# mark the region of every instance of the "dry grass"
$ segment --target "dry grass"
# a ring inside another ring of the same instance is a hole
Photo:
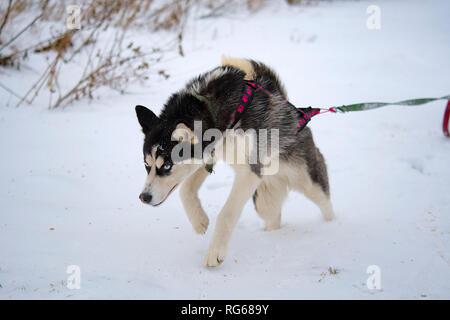
[[[123,93],[129,84],[136,81],[146,81],[149,69],[154,68],[165,52],[176,49],[181,56],[185,54],[182,46],[184,26],[193,7],[207,9],[207,13],[200,18],[209,18],[219,16],[233,6],[238,6],[242,3],[237,0],[173,0],[164,2],[151,0],[76,0],[81,10],[81,30],[68,30],[65,23],[67,17],[66,6],[73,3],[67,0],[54,1],[42,0],[2,0],[0,16],[0,67],[20,69],[31,55],[43,56],[47,64],[33,85],[22,92],[16,92],[2,85],[3,88],[18,98],[17,106],[25,103],[32,104],[43,90],[49,93],[49,108],[56,108],[85,97],[92,99],[96,90],[102,87],[108,87]],[[149,32],[164,30],[174,35],[172,40],[163,47],[157,46],[145,51],[131,42],[125,41],[130,30],[140,30],[144,28]],[[68,70],[74,72],[71,66],[78,64],[83,60],[82,71],[74,74],[74,84],[69,88],[60,85],[60,75]],[[265,0],[246,0],[246,6],[252,12],[260,9],[264,6]],[[42,41],[32,35],[51,25],[50,36]],[[163,70],[158,71],[164,79],[170,76]],[[113,40],[106,40],[106,34],[113,35]]]

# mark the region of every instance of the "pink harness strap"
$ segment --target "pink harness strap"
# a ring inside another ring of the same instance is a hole
[[[443,130],[445,136],[450,137],[450,100],[448,100],[447,106],[444,114],[443,125]]]
[[[253,81],[246,81],[246,85],[244,89],[244,93],[241,99],[241,102],[238,106],[232,117],[232,125],[229,127],[232,128],[238,122],[243,113],[250,104],[253,97],[253,91],[257,89],[263,92],[268,95],[272,95],[270,91],[263,88],[260,84]],[[283,97],[283,102],[288,104],[297,110],[299,117],[297,124],[297,132],[301,130],[305,127],[312,117],[318,114],[329,112],[338,112],[333,108],[324,109],[322,108],[314,108],[310,107],[306,108],[298,108]]]

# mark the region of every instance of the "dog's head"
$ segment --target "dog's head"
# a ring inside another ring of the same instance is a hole
[[[143,190],[139,197],[142,202],[154,206],[158,205],[165,201],[172,191],[190,175],[202,166],[200,163],[192,163],[191,158],[184,157],[177,151],[175,158],[173,152],[175,147],[183,143],[188,144],[190,149],[193,144],[197,142],[193,132],[184,122],[176,122],[172,123],[160,119],[150,110],[143,106],[136,106],[136,114],[145,136],[143,150],[145,168],[147,172],[147,176]],[[178,148],[176,150],[187,150],[182,148]]]

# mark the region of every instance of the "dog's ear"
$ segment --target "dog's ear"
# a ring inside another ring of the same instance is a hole
[[[191,144],[195,144],[198,143],[198,139],[187,125],[183,123],[178,123],[175,129],[172,134],[172,140],[175,141],[181,142],[183,141],[187,141],[191,143]]]
[[[142,128],[142,131],[145,133],[149,131],[151,127],[155,124],[158,119],[158,117],[149,109],[143,106],[139,105],[138,104],[135,108],[138,120]]]

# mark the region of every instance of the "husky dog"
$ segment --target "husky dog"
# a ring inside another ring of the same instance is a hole
[[[164,106],[159,116],[143,106],[136,106],[137,117],[145,136],[143,148],[144,160],[147,176],[143,190],[139,197],[143,203],[156,206],[164,202],[174,189],[181,183],[180,194],[183,206],[194,229],[199,234],[204,234],[208,227],[209,221],[198,197],[198,191],[208,174],[203,161],[173,161],[172,151],[180,143],[188,143],[192,148],[200,146],[204,150],[208,144],[199,141],[200,137],[195,134],[194,121],[201,121],[202,133],[209,129],[215,129],[227,136],[236,108],[241,102],[243,89],[249,79],[261,85],[270,95],[263,91],[255,91],[252,100],[233,129],[251,130],[268,129],[278,129],[278,142],[269,137],[267,144],[277,144],[278,170],[273,174],[263,174],[263,163],[230,163],[235,172],[235,179],[229,196],[217,219],[215,231],[211,243],[204,259],[204,265],[208,267],[218,266],[225,260],[229,239],[246,203],[252,196],[256,210],[265,223],[265,230],[269,231],[280,228],[281,208],[289,190],[300,191],[319,207],[325,220],[332,220],[334,215],[330,199],[330,192],[326,165],[322,155],[314,143],[311,130],[307,127],[300,131],[295,130],[298,117],[296,109],[286,103],[287,94],[276,74],[264,64],[251,60],[222,57],[222,65],[190,81],[185,88],[173,94]],[[226,155],[225,146],[227,140],[223,137],[214,141],[214,147],[222,150],[221,156]],[[249,150],[237,150],[245,155],[245,159],[249,159]],[[274,159],[274,153],[268,156]]]

